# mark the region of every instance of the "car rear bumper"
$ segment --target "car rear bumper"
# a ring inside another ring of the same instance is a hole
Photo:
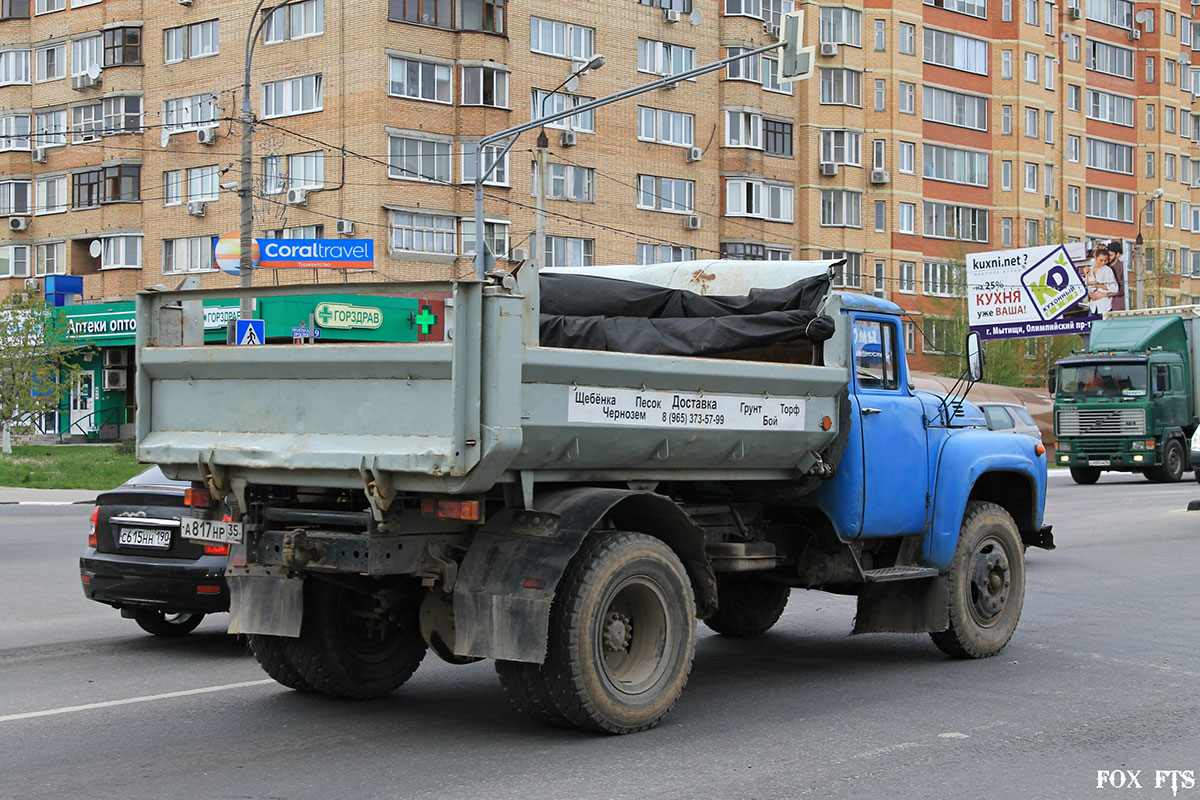
[[[195,560],[158,559],[143,557],[132,559],[127,556],[99,553],[89,549],[80,559],[81,582],[85,597],[117,608],[132,607],[151,607],[169,612],[212,613],[229,611],[229,591],[223,575],[227,559],[223,556],[205,556]]]

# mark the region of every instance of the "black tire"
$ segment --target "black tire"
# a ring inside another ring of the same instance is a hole
[[[1003,649],[1015,631],[1022,610],[1025,582],[1024,560],[1021,539],[1015,523],[1007,511],[993,502],[968,502],[955,555],[949,571],[948,599],[950,624],[948,630],[929,634],[937,647],[953,657],[977,659],[993,656]]]
[[[166,612],[155,609],[144,608],[136,610],[134,614],[134,620],[145,631],[156,636],[171,637],[186,635],[195,629],[206,615],[202,613]]]
[[[1101,474],[1101,469],[1097,467],[1077,467],[1073,466],[1069,468],[1071,476],[1075,483],[1082,485],[1091,485],[1097,482]]]
[[[373,592],[380,586],[366,580],[356,587],[310,578],[306,581],[304,617],[300,635],[289,646],[297,673],[314,691],[344,698],[365,699],[387,695],[411,678],[426,653],[426,645],[420,634],[418,619],[419,594],[406,588],[382,614],[378,609],[379,602]]]
[[[248,637],[248,645],[251,652],[267,674],[282,685],[300,692],[313,692],[314,688],[300,673],[295,661],[292,645],[296,640],[289,637],[284,637],[254,634]]]
[[[693,658],[695,637],[693,590],[684,567],[674,552],[661,540],[636,532],[600,531],[590,535],[572,561],[559,584],[551,614],[547,659],[542,672],[555,705],[572,725],[600,732],[626,734],[656,726],[672,709],[687,682]]]
[[[720,576],[717,581],[719,606],[716,612],[704,622],[712,630],[722,635],[734,637],[751,637],[763,634],[776,624],[786,607],[790,594],[790,588],[754,578]]]
[[[497,660],[494,664],[501,684],[510,702],[516,710],[541,723],[556,727],[570,727],[572,724],[555,704],[545,680],[541,665],[532,663]]]
[[[1172,483],[1180,481],[1183,475],[1186,458],[1182,445],[1178,439],[1171,439],[1165,447],[1162,463],[1146,470],[1146,475],[1152,481],[1162,483]]]

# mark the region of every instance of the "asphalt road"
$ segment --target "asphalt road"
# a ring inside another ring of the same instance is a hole
[[[1135,478],[1106,476],[1094,487],[1078,487],[1057,470],[1052,476],[1047,520],[1056,527],[1057,551],[1030,551],[1025,609],[1015,638],[999,656],[974,663],[948,660],[923,636],[849,635],[854,605],[846,598],[797,591],[781,624],[757,641],[722,640],[702,627],[689,686],[667,723],[652,732],[617,738],[544,728],[510,712],[489,662],[454,668],[429,657],[412,680],[389,699],[360,703],[296,694],[268,680],[238,641],[223,634],[224,616],[207,619],[196,632],[178,641],[150,637],[115,611],[82,598],[76,561],[86,535],[88,507],[0,506],[0,797],[7,798],[611,798],[1017,798],[1172,797],[1169,770],[1200,772],[1200,619],[1196,575],[1200,562],[1200,513],[1183,510],[1200,492],[1194,480],[1166,487]],[[1138,770],[1139,791],[1097,788],[1098,770]],[[1200,796],[1200,786],[1175,775],[1179,797]]]

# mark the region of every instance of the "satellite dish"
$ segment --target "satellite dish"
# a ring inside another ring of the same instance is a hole
[[[578,88],[579,82],[579,75],[573,75],[565,82],[564,87],[567,92],[574,92]]]
[[[171,135],[170,130],[164,126],[161,131],[161,145],[164,149],[168,147],[170,143]]]
[[[93,62],[87,69],[86,73],[90,79],[94,81],[100,77],[101,69],[99,65]]]
[[[1147,20],[1150,14],[1150,10],[1143,10],[1135,13],[1134,18],[1136,22],[1144,24]]]
[[[698,8],[694,8],[689,17],[689,21],[692,26],[700,26],[703,22],[703,12]]]
[[[89,246],[89,252],[92,257],[97,258],[101,256],[103,248],[101,241],[97,239],[92,241]]]
[[[1072,35],[1068,32],[1063,32],[1061,35],[1061,41],[1065,43],[1069,43],[1071,39]]]

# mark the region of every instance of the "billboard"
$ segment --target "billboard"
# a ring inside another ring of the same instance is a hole
[[[971,254],[967,256],[968,324],[985,339],[994,339],[1088,333],[1092,322],[1118,302],[1124,308],[1124,282],[1118,279],[1110,253],[1098,251],[1094,258],[1084,243],[1069,243]]]
[[[252,241],[251,263],[255,268],[266,269],[362,269],[369,270],[373,268],[373,239],[271,239],[257,238]],[[214,239],[214,260],[219,268],[232,275],[240,275],[240,233],[234,232]]]

